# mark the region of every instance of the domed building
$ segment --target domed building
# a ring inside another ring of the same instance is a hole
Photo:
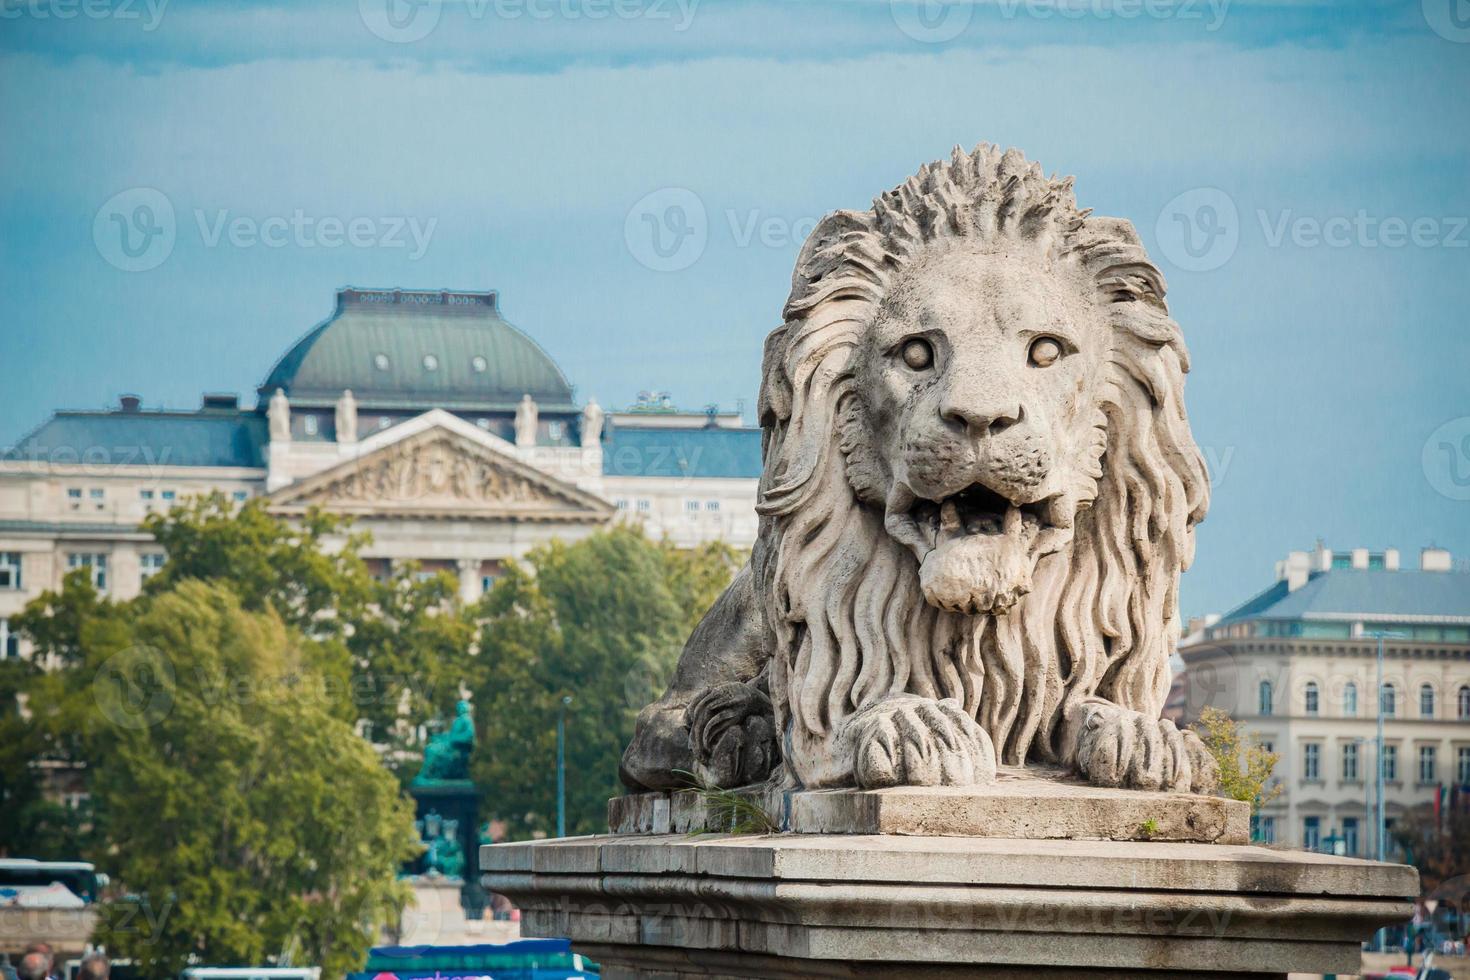
[[[219,491],[239,501],[265,495],[273,512],[292,518],[313,507],[354,517],[354,527],[373,536],[364,556],[383,574],[402,561],[458,575],[464,599],[473,600],[490,586],[503,563],[550,539],[581,537],[617,519],[635,520],[684,547],[719,538],[749,548],[757,532],[754,505],[760,466],[760,431],[743,426],[739,412],[679,413],[665,397],[644,395],[628,412],[606,412],[590,400],[581,403],[561,368],[532,338],[502,317],[497,293],[346,288],[337,291],[334,311],[283,354],[266,374],[253,408],[242,407],[236,395],[205,394],[197,411],[145,409],[137,396],[126,395],[107,411],[60,411],[0,457],[0,656],[20,654],[5,622],[43,589],[57,588],[68,569],[89,567],[100,590],[119,598],[131,597],[165,557],[138,522],[190,495]]]

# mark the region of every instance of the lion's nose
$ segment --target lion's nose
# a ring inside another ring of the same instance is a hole
[[[972,436],[997,435],[1023,420],[1025,415],[1024,408],[1018,401],[992,401],[988,402],[972,399],[947,397],[941,407],[941,415],[946,421],[964,428]]]

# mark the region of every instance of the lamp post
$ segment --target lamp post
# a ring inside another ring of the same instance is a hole
[[[1386,833],[1385,778],[1383,762],[1384,744],[1384,678],[1385,638],[1401,638],[1406,635],[1402,632],[1383,630],[1366,631],[1366,635],[1377,637],[1376,727],[1375,778],[1375,804],[1376,812],[1375,829],[1377,858],[1381,863],[1386,857]],[[1375,937],[1378,951],[1383,949],[1383,931],[1381,928]]]
[[[560,702],[557,725],[557,837],[566,837],[565,808],[565,720],[566,710],[573,700],[570,695],[564,695]]]

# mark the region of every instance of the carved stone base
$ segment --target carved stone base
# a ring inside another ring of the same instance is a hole
[[[1287,972],[1356,973],[1361,942],[1380,926],[1409,918],[1418,874],[1408,867],[1259,847],[1181,843],[896,836],[782,834],[759,836],[614,835],[487,846],[482,853],[486,887],[509,896],[522,910],[522,935],[571,938],[578,950],[604,964],[604,977],[1124,977],[1284,976]]]
[[[1249,805],[1243,802],[1202,795],[1117,789],[1089,785],[1060,771],[1034,768],[1001,770],[994,785],[972,787],[899,787],[881,790],[830,790],[783,792],[754,787],[741,792],[759,804],[781,830],[798,833],[934,835],[1050,839],[1140,840],[1243,844],[1249,841]],[[699,793],[692,790],[670,793],[644,793],[609,800],[609,828],[615,833],[680,833],[729,831],[730,826],[720,826]]]

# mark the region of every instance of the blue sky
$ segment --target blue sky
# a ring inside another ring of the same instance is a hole
[[[801,235],[827,210],[861,206],[955,144],[1015,144],[1051,171],[1075,174],[1080,204],[1133,220],[1170,281],[1170,301],[1195,357],[1186,397],[1217,488],[1183,592],[1187,613],[1223,610],[1269,582],[1270,562],[1323,536],[1334,548],[1441,545],[1470,557],[1470,229],[1470,5],[1463,0],[1353,5],[1192,0],[998,0],[983,4],[711,0],[508,0],[240,3],[128,0],[0,0],[0,364],[5,367],[0,446],[15,441],[57,407],[104,407],[126,390],[157,406],[194,407],[202,390],[253,392],[280,352],[327,313],[338,285],[499,289],[506,317],[539,339],[585,396],[620,406],[642,388],[669,389],[681,405],[754,403],[762,338],[777,322]],[[125,228],[141,254],[118,251]]]

